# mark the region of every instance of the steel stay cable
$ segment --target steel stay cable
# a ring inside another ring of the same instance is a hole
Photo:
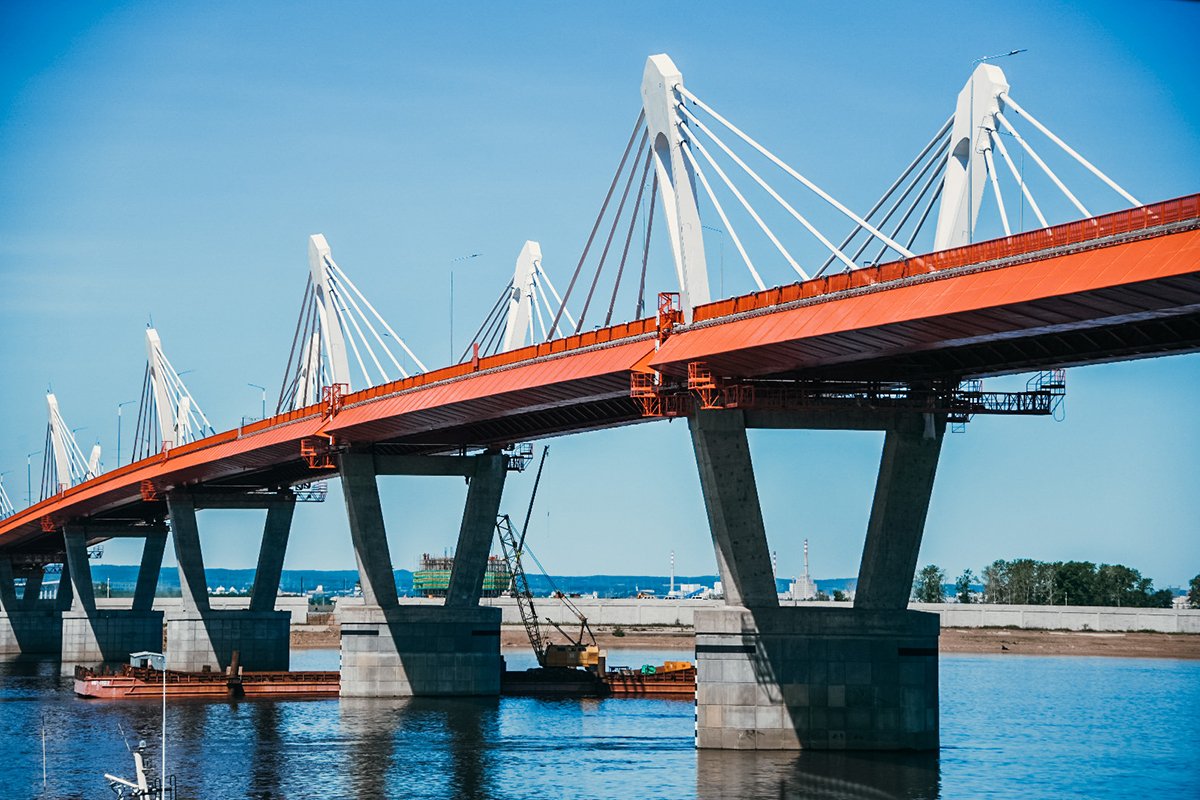
[[[910,258],[915,255],[889,238],[812,182],[777,157],[681,85],[674,87],[740,138],[808,188],[828,203],[882,240],[906,258]],[[685,108],[685,113],[692,116]]]
[[[1050,227],[1022,176],[1016,167],[1004,144],[999,131],[989,131],[989,138],[992,144],[998,149],[1010,171],[1043,228]]]
[[[331,259],[325,259],[342,280],[373,314],[391,338],[396,341],[420,369],[421,372],[428,372],[427,368],[408,346],[403,338],[399,336],[386,320],[374,307],[363,293],[342,269]]]
[[[949,149],[950,140],[948,137],[909,184],[901,195],[892,205],[878,224],[881,227],[887,223],[929,171],[934,168],[934,175],[940,174],[944,165],[944,154]],[[928,180],[914,199],[912,204],[902,216],[901,227],[921,201],[929,185]],[[858,248],[851,258],[857,263],[858,259],[876,237],[870,235]],[[823,272],[817,271],[816,276],[820,276]],[[898,234],[893,230],[893,237]]]
[[[894,227],[892,231],[892,237],[897,236],[929,190],[931,186],[938,182],[940,177],[944,175],[946,161],[942,160],[939,168],[934,170],[919,191],[917,196],[912,205],[905,211],[900,220]],[[872,263],[880,263],[888,249],[885,244],[879,250]],[[914,236],[923,224],[926,215],[922,215],[921,222],[914,231]]]
[[[557,332],[562,313],[575,285],[599,227],[621,174],[623,174],[626,161],[644,121],[645,113],[643,108],[639,113],[634,127],[619,164],[601,207],[565,294],[560,301],[560,306],[551,326],[552,331]]]
[[[712,188],[691,151],[690,142],[686,139],[680,149],[686,156],[696,175],[699,179],[709,198],[734,242],[737,249],[760,291],[765,290],[766,286],[751,261],[736,232],[715,195]]]
[[[1043,171],[1076,207],[1078,211],[1086,217],[1092,216],[1089,212],[1069,189],[1065,185],[1007,119],[1002,112],[996,111],[994,116],[1008,131],[1034,160]]]
[[[636,158],[630,166],[629,175],[624,186],[622,194],[596,268],[580,317],[575,326],[575,333],[578,334],[582,328],[586,314],[589,309],[600,275],[604,267],[612,242],[623,212],[636,171]],[[648,141],[648,128],[643,132],[637,148],[639,153]]]
[[[479,342],[485,328],[487,328],[493,317],[506,301],[511,299],[514,282],[510,279],[506,286],[502,291],[498,299],[486,316],[483,322],[470,340],[471,343]],[[466,352],[470,350],[470,343],[467,349],[460,358],[458,364],[465,358]]]
[[[651,195],[648,207],[648,216],[646,230],[644,236],[642,263],[639,283],[638,300],[634,318],[641,319],[644,314],[645,283],[648,260],[648,251],[651,238],[656,205],[655,201],[657,197],[658,185],[658,176],[656,170],[652,178]]]
[[[730,179],[701,142],[694,136],[688,140],[693,143],[750,215],[801,278],[808,281],[809,276],[787,250]],[[843,262],[850,263],[845,254],[838,250],[826,239],[804,218],[723,143],[698,119],[691,117],[700,129],[704,132],[728,155],[765,189],[778,202],[829,248]],[[679,106],[686,112],[686,108]]]
[[[397,369],[402,377],[410,377],[407,372],[382,338],[353,296],[342,291],[343,280],[331,269],[328,274],[330,282],[338,289],[338,296],[349,302],[353,309],[358,315]],[[390,379],[390,375],[382,366],[376,357],[369,342],[363,335],[363,343],[378,367],[385,383]]]
[[[953,113],[934,136],[905,169],[902,173],[864,216],[868,220],[887,200],[907,177],[918,163],[922,161],[931,148],[950,131],[954,118]],[[844,250],[850,242],[863,228],[857,224],[838,247]],[[816,277],[820,277],[833,261],[835,257],[831,255],[821,266],[815,274]]]
[[[605,328],[610,325],[618,291],[621,283],[632,237],[637,222],[651,161],[651,152],[647,147],[646,158],[639,184],[639,190],[630,217],[628,229],[623,248],[620,262],[604,324]]]
[[[998,98],[1020,115],[1024,117],[1057,145],[1123,197],[1135,207],[1142,206],[1140,202],[1093,165],[1040,122],[1009,96],[1007,92],[1002,92]]]
[[[283,395],[288,383],[288,378],[291,373],[296,347],[299,340],[301,324],[306,316],[309,296],[312,290],[312,277],[311,272],[307,276],[306,283],[298,316],[291,349],[287,360],[278,402],[277,409],[283,405]]]

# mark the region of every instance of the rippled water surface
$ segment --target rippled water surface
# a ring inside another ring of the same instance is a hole
[[[1088,658],[948,655],[941,658],[942,748],[940,754],[918,755],[827,753],[779,754],[697,751],[693,748],[694,708],[690,701],[633,699],[551,701],[525,698],[481,700],[336,700],[221,703],[173,702],[168,707],[168,769],[179,777],[180,799],[245,798],[750,798],[1200,797],[1200,662]],[[157,702],[107,702],[76,699],[54,662],[0,662],[1,796],[17,798],[112,798],[102,773],[131,776],[132,762],[122,738],[144,739],[149,762],[159,763],[160,709]],[[294,669],[336,668],[337,651],[295,652]],[[659,662],[678,653],[610,651],[610,663]],[[48,778],[43,790],[42,732],[44,728]],[[512,667],[524,668],[521,657],[507,656]]]

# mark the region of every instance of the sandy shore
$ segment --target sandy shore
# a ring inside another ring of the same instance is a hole
[[[939,647],[941,653],[985,653],[1023,655],[1052,655],[1200,659],[1200,635],[1149,633],[1113,633],[972,628],[947,628],[942,630]],[[615,635],[613,630],[605,628],[595,630],[599,646],[608,649],[653,649],[691,651],[695,645],[692,628],[651,627],[624,630],[622,636]],[[294,626],[290,645],[294,648],[337,648],[340,643],[340,633],[336,625]],[[529,649],[528,640],[522,627],[506,625],[502,630],[501,645],[503,650]]]

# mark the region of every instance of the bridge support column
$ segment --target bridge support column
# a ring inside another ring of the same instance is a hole
[[[497,517],[506,475],[506,457],[499,452],[476,456],[474,473],[470,481],[445,604],[449,608],[473,608],[478,606],[486,573],[491,543],[495,534]]]
[[[66,590],[72,599],[69,609],[62,611],[61,670],[62,675],[72,675],[77,665],[93,667],[128,663],[130,653],[142,651],[160,652],[163,641],[163,612],[146,609],[97,609],[87,547],[88,535],[86,526],[66,527],[63,534],[65,553],[59,593],[61,598]],[[68,590],[62,584],[69,584]]]
[[[389,456],[350,451],[339,455],[339,468],[365,603],[362,607],[350,607],[343,613],[341,649],[341,696],[354,697],[498,695],[501,666],[499,645],[500,609],[477,607],[504,480],[506,460],[500,453],[453,457]],[[391,560],[377,487],[377,475],[438,475],[467,477],[470,482],[447,600],[444,606],[398,606]]]
[[[21,600],[21,608],[29,610],[36,608],[39,602],[42,586],[44,581],[45,571],[43,566],[39,565],[31,568],[27,574]]]
[[[697,411],[690,422],[702,487],[728,607],[696,612],[697,708],[696,747],[720,749],[800,749],[925,750],[938,748],[937,671],[938,616],[906,610],[945,421],[913,414],[824,416],[821,420],[735,411]],[[863,561],[867,581],[865,602],[850,609],[779,607],[744,429],[754,427],[878,429],[887,433]]]
[[[170,670],[224,672],[232,663],[235,650],[242,668],[251,671],[288,670],[290,662],[290,612],[273,610],[296,497],[289,490],[266,495],[224,494],[198,494],[179,491],[168,494],[167,500],[183,598],[183,610],[167,616],[167,665]],[[266,507],[267,515],[250,608],[246,610],[213,610],[209,602],[197,516],[197,509],[208,508],[260,509]]]
[[[27,578],[25,594],[18,599],[15,587],[15,572],[12,560],[9,556],[0,555],[0,657],[28,655],[54,655],[60,652],[62,627],[60,613],[49,604],[39,607],[35,602],[41,586],[42,567],[37,566]],[[33,594],[29,594],[31,585]]]

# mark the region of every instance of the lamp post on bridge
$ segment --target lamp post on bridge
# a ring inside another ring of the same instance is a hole
[[[253,383],[248,382],[247,385],[254,388],[261,390],[261,394],[262,410],[260,419],[266,419],[266,387]]]
[[[39,450],[27,454],[27,507],[32,505],[31,480],[31,459],[33,455],[41,454],[44,450]]]
[[[468,261],[480,257],[482,253],[473,253],[450,260],[449,306],[450,362],[452,366],[455,362],[455,355],[453,335],[454,331],[454,264],[461,262]]]
[[[138,401],[133,400],[117,403],[117,417],[118,415],[117,429],[116,467],[121,467],[121,452],[122,414],[122,410],[125,405],[129,405]]]
[[[1016,55],[1027,51],[1026,47],[1003,53],[980,57],[971,62],[971,69],[969,99],[970,137],[968,158],[967,221],[967,234],[968,244],[973,243],[973,231],[974,227],[973,212],[974,177],[973,170],[973,164],[976,147],[978,126],[974,117],[974,94],[975,68],[982,63]]]

